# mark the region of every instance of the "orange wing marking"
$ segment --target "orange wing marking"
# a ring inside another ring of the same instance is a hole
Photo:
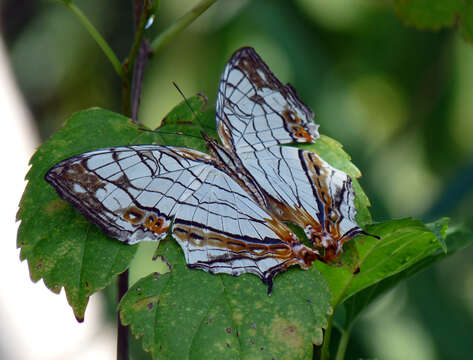
[[[159,235],[160,234],[167,233],[169,228],[169,222],[167,219],[159,217],[152,213],[149,213],[134,206],[131,206],[123,211],[123,218],[135,227],[140,225],[149,230]]]

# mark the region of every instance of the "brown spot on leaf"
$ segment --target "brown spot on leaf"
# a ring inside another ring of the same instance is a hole
[[[272,322],[267,330],[271,334],[273,338],[273,342],[292,354],[294,359],[300,358],[304,358],[304,335],[301,329],[304,328],[294,320],[290,320],[286,319],[276,316]]]
[[[226,332],[229,334],[233,333],[232,332],[232,329],[230,328],[226,328]]]
[[[192,125],[193,123],[192,121],[186,120],[180,120],[176,121],[177,124],[184,125]]]
[[[58,199],[59,200],[54,200],[47,202],[44,208],[44,211],[50,216],[52,216],[68,208],[70,206],[65,201]]]

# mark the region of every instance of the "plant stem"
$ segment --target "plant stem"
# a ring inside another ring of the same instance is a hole
[[[328,321],[328,325],[326,329],[324,334],[324,338],[321,353],[321,360],[329,360],[330,358],[330,346],[331,334],[333,326],[333,314],[329,317]]]
[[[120,318],[120,312],[117,311],[117,360],[129,360],[129,332],[128,327],[122,325]],[[122,298],[128,290],[128,277],[129,271],[127,270],[118,276],[118,296],[117,303],[119,303]]]
[[[131,92],[131,118],[134,123],[138,123],[138,115],[141,96],[141,91],[145,66],[151,54],[151,50],[150,47],[149,42],[146,38],[145,40],[143,40],[139,49],[133,69],[132,85]]]
[[[114,52],[92,23],[88,19],[84,14],[75,4],[70,1],[60,1],[61,4],[70,9],[86,29],[102,50],[111,63],[116,72],[122,80],[126,81],[126,75],[119,60]]]
[[[125,116],[129,117],[131,113],[131,86],[129,81],[122,81],[122,112]]]
[[[132,69],[137,55],[139,51],[143,36],[146,24],[149,18],[152,7],[151,2],[147,0],[144,0],[144,4],[139,17],[139,21],[136,27],[135,32],[135,37],[131,48],[130,53],[125,63],[127,63],[128,69]]]
[[[187,13],[170,26],[157,37],[153,40],[151,44],[151,48],[154,54],[158,53],[165,45],[178,34],[183,30],[191,23],[214,3],[218,0],[203,0],[193,8]]]
[[[151,0],[133,0],[133,6],[135,30],[135,37],[128,58],[125,60],[124,65],[128,71],[131,71],[130,77],[131,79],[131,87],[127,95],[130,102],[129,111],[129,115],[134,123],[138,123],[138,113],[141,95],[141,90],[144,71],[145,66],[151,54],[150,44],[148,40],[143,38],[146,25],[153,7]]]
[[[336,360],[342,360],[345,358],[345,354],[351,333],[353,322],[352,322],[347,329],[340,329],[341,335],[341,337],[338,346],[337,353],[335,359]]]

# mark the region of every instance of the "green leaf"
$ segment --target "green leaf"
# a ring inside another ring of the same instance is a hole
[[[180,146],[184,146],[201,151],[206,152],[206,145],[201,135],[201,131],[204,131],[208,136],[217,138],[217,133],[215,127],[215,108],[207,109],[207,98],[201,94],[188,99],[187,103],[184,101],[175,107],[162,121],[159,130],[167,140],[170,145]],[[180,143],[176,143],[176,134],[183,134]],[[193,111],[188,108],[191,106]],[[185,141],[185,144],[179,144]],[[168,136],[165,135],[167,132]]]
[[[420,271],[426,268],[432,264],[446,257],[451,255],[465,247],[473,244],[473,234],[470,230],[463,226],[455,226],[448,229],[444,234],[442,240],[448,248],[448,252],[444,252],[442,246],[433,251],[430,255],[426,256],[417,262],[413,264],[404,270],[390,277],[386,278],[363,290],[346,300],[344,304],[346,312],[346,317],[344,327],[349,328],[361,312],[375,300],[393,288],[402,281],[413,276]],[[432,224],[427,224],[427,227],[436,226],[440,224],[445,224],[445,219],[441,219]]]
[[[473,41],[473,22],[472,18],[473,12],[473,1],[469,0],[396,0],[394,3],[395,9],[398,15],[406,24],[415,26],[420,29],[426,29],[437,30],[444,27],[450,27],[458,23],[462,34],[467,41]]]
[[[447,243],[446,245],[445,239],[448,228],[448,224],[450,220],[449,218],[441,218],[435,222],[427,224],[426,225],[437,237],[439,241],[440,246],[441,246],[445,254],[447,254],[448,250]]]
[[[411,267],[423,260],[442,248],[436,235],[419,220],[408,218],[369,225],[365,228],[369,233],[381,236],[381,240],[370,237],[364,237],[363,242],[356,242],[359,258],[360,273],[355,274],[343,267],[331,267],[319,262],[316,266],[326,278],[333,296],[331,305],[335,308],[349,298],[362,290]],[[445,222],[442,218],[439,222]]]
[[[90,295],[109,285],[114,276],[126,270],[136,251],[136,246],[128,246],[103,234],[99,228],[89,222],[67,203],[60,199],[52,187],[44,181],[44,175],[55,163],[77,154],[95,149],[121,145],[154,143],[187,146],[191,138],[174,134],[162,134],[141,130],[127,118],[109,111],[97,109],[78,112],[67,120],[65,126],[40,147],[30,160],[31,168],[26,177],[28,183],[20,203],[20,208],[17,217],[21,222],[18,233],[17,246],[21,248],[20,257],[28,260],[30,275],[34,282],[43,279],[46,286],[57,294],[64,286],[68,301],[72,308],[77,319],[82,322]],[[205,104],[202,97],[190,99],[197,111]],[[188,116],[182,115],[182,119],[187,120],[193,116],[188,109]]]
[[[227,275],[212,275],[200,270],[188,270],[182,251],[174,240],[161,242],[158,252],[170,264],[171,272],[161,275],[153,274],[137,282],[127,293],[120,304],[121,319],[123,323],[130,326],[135,337],[143,337],[143,347],[152,353],[154,359],[247,359],[251,358],[312,359],[313,344],[320,344],[322,340],[322,328],[327,327],[327,315],[331,313],[330,296],[326,282],[314,266],[307,272],[295,267],[277,276],[271,296],[267,296],[267,288],[257,276],[249,274],[234,277]]]

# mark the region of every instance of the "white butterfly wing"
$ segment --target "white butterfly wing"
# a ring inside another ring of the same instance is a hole
[[[242,48],[234,54],[227,64],[222,75],[218,92],[216,105],[217,127],[221,140],[226,146],[235,148],[238,153],[260,150],[277,144],[295,142],[312,142],[319,137],[317,129],[318,125],[314,124],[312,111],[298,97],[295,90],[290,84],[284,85],[278,80],[252,48]]]
[[[185,149],[151,145],[121,147],[98,150],[81,154],[56,164],[46,175],[46,179],[57,190],[61,197],[70,202],[84,215],[102,228],[105,233],[122,241],[132,244],[142,241],[158,240],[164,237],[180,203],[199,187],[212,168],[207,162],[210,157],[200,153],[195,158]]]
[[[274,200],[269,209],[282,221],[294,222],[304,228],[316,247],[325,247],[326,259],[334,259],[341,252],[343,243],[363,231],[356,223],[355,218],[354,195],[349,176],[333,167],[311,152],[278,146],[282,144],[292,142],[314,142],[319,136],[312,112],[298,97],[291,85],[282,85],[252,48],[243,48],[236,52],[229,61],[222,75],[217,101],[217,128],[223,144],[241,158],[243,165],[267,194]]]
[[[290,147],[274,146],[259,151],[246,153],[241,155],[243,163],[250,173],[258,179],[259,184],[268,194],[279,202],[284,220],[294,222],[302,227],[318,246],[331,247],[339,253],[344,242],[363,231],[357,224],[355,219],[354,194],[350,177],[343,172],[334,168],[314,153],[307,151]]]
[[[225,273],[233,275],[239,275],[243,273],[253,273],[259,276],[265,282],[271,284],[274,276],[279,272],[294,264],[298,263],[305,268],[309,265],[295,253],[291,244],[295,240],[288,228],[282,224],[277,225],[271,222],[267,213],[260,208],[236,182],[223,172],[217,170],[210,172],[201,187],[194,192],[179,208],[174,221],[173,235],[184,251],[187,263],[190,267],[203,269],[212,273]]]
[[[173,223],[172,234],[184,251],[187,264],[191,267],[200,268],[213,273],[225,273],[236,275],[249,272],[256,274],[269,284],[277,273],[288,267],[297,263],[304,267],[308,266],[305,247],[299,243],[291,244],[294,240],[292,233],[284,225],[273,222],[265,211],[261,209],[235,181],[225,173],[212,165],[212,159],[207,155],[190,149],[150,145],[142,145],[104,149],[85,153],[58,163],[46,174],[46,179],[57,190],[61,197],[73,204],[83,215],[98,225],[108,235],[130,244],[164,238]]]

